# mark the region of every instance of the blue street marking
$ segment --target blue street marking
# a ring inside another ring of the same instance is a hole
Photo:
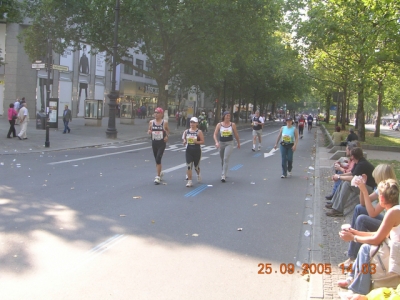
[[[257,157],[261,156],[261,153],[256,153],[258,154],[254,154],[253,157]]]
[[[193,197],[197,195],[209,187],[206,185],[202,185],[200,186],[188,193],[183,196],[188,197]]]
[[[234,171],[239,169],[244,166],[242,164],[238,164],[240,165],[237,165],[231,168],[231,169],[229,170]]]

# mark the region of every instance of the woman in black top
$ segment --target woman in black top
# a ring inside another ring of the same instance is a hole
[[[204,144],[204,136],[202,131],[198,129],[198,120],[195,116],[190,119],[190,128],[184,131],[183,136],[183,143],[186,147],[186,155],[187,173],[187,177],[188,181],[187,182],[186,187],[190,187],[193,185],[192,180],[192,171],[193,165],[197,175],[197,181],[201,183],[201,178],[199,165],[201,158],[201,147],[200,145]]]
[[[154,183],[158,185],[162,179],[163,174],[161,170],[162,170],[161,160],[166,147],[166,143],[168,140],[169,130],[168,123],[164,122],[163,117],[163,109],[158,106],[155,110],[154,115],[155,119],[149,122],[148,132],[151,136],[153,153],[156,163],[156,167],[157,175],[154,180]]]

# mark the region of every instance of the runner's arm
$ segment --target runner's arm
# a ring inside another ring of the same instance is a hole
[[[274,146],[275,150],[276,149],[282,134],[282,128],[281,128],[279,133],[278,136],[276,143]]]
[[[236,124],[234,123],[232,123],[232,127],[235,137],[235,138],[237,142],[237,148],[241,149],[240,148],[240,141],[238,133],[236,126]]]
[[[195,144],[199,144],[200,145],[204,144],[204,135],[202,131],[200,129],[198,132],[198,137],[200,140],[195,141]]]
[[[216,147],[219,148],[219,142],[217,136],[218,133],[220,129],[220,125],[221,127],[220,123],[218,123],[215,129],[213,137],[215,142]]]

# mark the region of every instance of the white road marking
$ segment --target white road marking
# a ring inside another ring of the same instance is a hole
[[[187,164],[185,163],[178,165],[174,167],[169,168],[161,171],[164,173],[167,173],[183,168],[187,166]],[[210,158],[208,157],[202,157],[201,160],[204,160]]]
[[[138,143],[126,145],[116,146],[105,146],[97,149],[102,149],[117,148],[129,147],[138,145],[147,144],[150,142],[141,142],[143,143]]]
[[[86,157],[79,158],[75,159],[60,161],[56,162],[48,163],[49,165],[53,165],[78,161],[91,159],[108,156],[121,154],[124,153],[134,152],[147,149],[151,149],[153,147],[143,147],[145,148],[141,148],[128,150],[117,152],[104,154]]]

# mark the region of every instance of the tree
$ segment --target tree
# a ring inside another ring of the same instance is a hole
[[[180,73],[180,65],[189,60],[202,49],[209,51],[208,56],[214,55],[227,44],[232,44],[232,47],[241,48],[251,42],[261,25],[266,25],[268,19],[276,10],[276,3],[271,0],[244,0],[239,1],[225,0],[216,1],[212,0],[199,1],[193,0],[182,1],[170,0],[129,0],[121,1],[120,14],[119,39],[117,62],[131,65],[133,69],[155,79],[159,87],[158,104],[163,107],[167,108],[167,101],[164,87],[169,81]],[[32,25],[24,32],[25,48],[31,59],[35,59],[45,52],[43,36],[52,38],[55,52],[62,53],[66,47],[72,45],[77,50],[81,42],[89,43],[94,48],[111,55],[113,47],[112,32],[114,21],[114,0],[25,0],[25,14],[32,19]],[[125,59],[133,47],[142,53],[146,54],[152,65],[152,70],[142,70],[130,61]]]

